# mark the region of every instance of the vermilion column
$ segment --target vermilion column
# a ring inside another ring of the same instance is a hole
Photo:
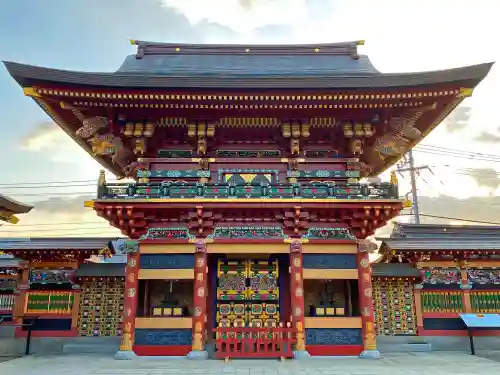
[[[195,250],[194,286],[194,293],[193,298],[194,312],[192,320],[192,332],[193,336],[192,341],[192,349],[190,353],[188,353],[188,358],[193,359],[207,359],[208,355],[205,349],[207,316],[206,312],[207,308],[207,304],[206,300],[207,296],[207,262],[206,245],[202,242],[197,242]]]
[[[367,358],[378,358],[380,354],[376,346],[376,335],[374,325],[374,314],[372,292],[372,281],[371,266],[369,260],[369,253],[364,247],[358,245],[357,261],[358,273],[359,302],[362,320],[363,345],[364,349],[360,356]]]
[[[292,314],[292,326],[297,330],[297,337],[295,358],[306,357],[310,356],[306,349],[305,345],[304,304],[303,273],[302,246],[300,240],[295,240],[291,242],[290,253],[290,287]]]
[[[27,291],[29,291],[29,280],[30,270],[28,261],[21,261],[21,276],[18,280],[18,284],[15,292],[15,296],[13,310],[13,318],[15,324],[22,324],[25,313],[25,307],[27,303]],[[15,338],[23,335],[22,327],[15,327]]]
[[[138,282],[139,260],[139,251],[127,253],[126,279],[125,284],[124,301],[123,324],[123,333],[119,352],[117,352],[115,358],[120,359],[129,359],[136,356],[133,350],[135,323],[136,314],[138,302]]]

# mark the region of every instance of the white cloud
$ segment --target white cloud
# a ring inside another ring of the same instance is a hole
[[[204,20],[226,26],[237,32],[244,34],[248,34],[253,30],[266,25],[290,25],[300,23],[303,19],[304,13],[307,9],[307,0],[214,0],[210,1],[202,0],[163,0],[162,4],[166,7],[172,8],[183,14],[187,17],[192,25]],[[327,2],[330,0],[322,0]]]

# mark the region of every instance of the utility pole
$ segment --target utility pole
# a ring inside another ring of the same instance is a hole
[[[411,149],[408,154],[409,168],[411,184],[412,193],[413,207],[413,211],[415,220],[415,224],[420,224],[419,206],[418,203],[417,186],[415,172],[416,171],[414,163],[413,154]]]
[[[410,150],[408,153],[408,158],[403,165],[404,167],[405,163],[407,167],[395,169],[398,173],[405,172],[409,172],[410,174],[411,191],[412,197],[412,210],[414,217],[415,224],[420,224],[420,217],[418,201],[417,182],[416,173],[421,170],[429,170],[432,174],[432,170],[428,167],[430,166],[425,166],[415,167],[412,151]]]

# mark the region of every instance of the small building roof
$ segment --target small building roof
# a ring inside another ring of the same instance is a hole
[[[81,264],[76,274],[77,277],[125,277],[125,263],[85,263]]]
[[[33,206],[21,203],[13,199],[0,194],[0,221],[6,221],[16,225],[19,220],[15,215],[18,214],[22,214],[30,212],[33,208]]]
[[[0,257],[0,268],[19,268],[20,266],[20,260],[12,257],[13,258],[8,258]]]
[[[372,266],[372,276],[375,277],[419,277],[421,276],[418,270],[408,263],[373,263]]]
[[[6,252],[23,250],[98,250],[107,247],[110,240],[116,240],[116,238],[111,239],[106,237],[72,237],[50,238],[8,238],[0,239],[0,249]]]
[[[33,206],[25,204],[24,204],[13,199],[0,194],[0,210],[3,210],[11,212],[13,214],[22,214],[30,212],[33,208]]]
[[[417,251],[433,251],[448,250],[452,251],[469,250],[500,250],[500,227],[496,226],[468,226],[446,225],[414,224],[403,224],[399,223],[395,225],[393,232],[389,238],[377,238],[382,241],[381,250],[385,248],[389,250],[404,251],[408,252]]]

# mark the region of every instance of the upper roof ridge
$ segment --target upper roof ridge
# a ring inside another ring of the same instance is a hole
[[[137,46],[136,58],[140,59],[146,55],[173,55],[178,54],[185,55],[189,54],[204,55],[243,55],[247,54],[260,55],[311,55],[315,54],[328,55],[347,55],[354,59],[359,59],[357,47],[364,44],[363,40],[337,43],[303,44],[285,44],[275,45],[271,44],[259,45],[252,44],[248,45],[240,44],[197,44],[167,43],[130,40],[131,44]]]

